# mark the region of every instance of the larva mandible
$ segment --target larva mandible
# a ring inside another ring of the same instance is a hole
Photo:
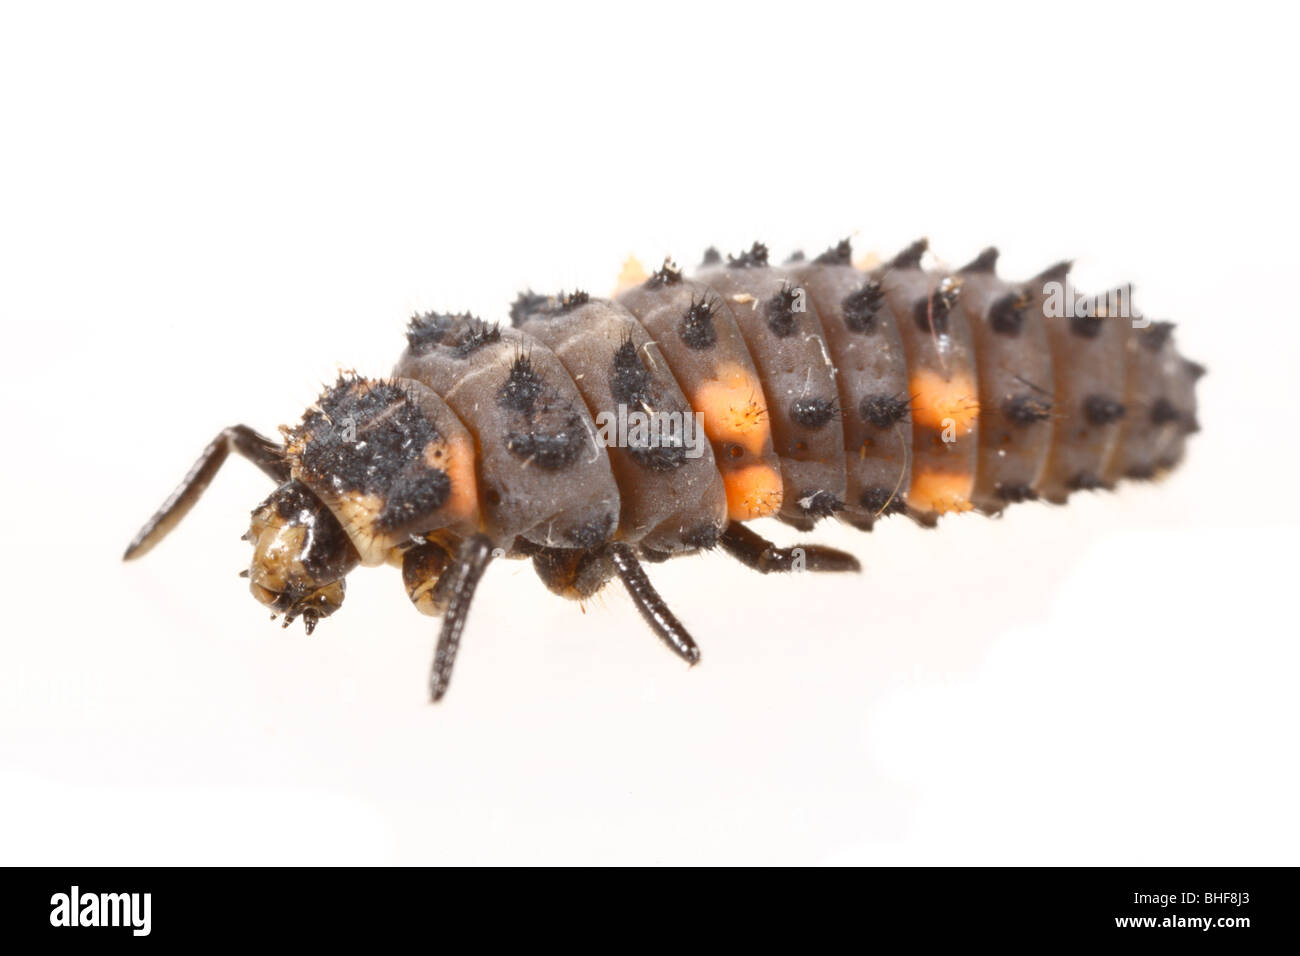
[[[1116,314],[1114,294],[1062,310],[1053,295],[1072,301],[1065,262],[1024,283],[999,279],[992,248],[955,272],[924,270],[922,239],[875,269],[856,268],[848,240],[809,261],[797,253],[778,269],[761,243],[726,261],[712,249],[691,279],[670,262],[609,300],[578,293],[518,296],[506,327],[467,315],[423,314],[410,320],[406,349],[387,380],[342,375],[277,443],[242,425],[224,430],[127,548],[126,560],[144,555],[187,514],[232,449],[256,463],[279,486],[251,515],[249,585],[257,600],[310,630],[342,604],[346,575],[359,565],[400,567],[408,596],[421,612],[443,618],[429,685],[433,701],[445,694],[474,589],[492,557],[529,558],[548,589],[581,600],[618,576],[655,634],[690,664],[699,660],[698,647],[651,585],[641,564],[717,547],[760,572],[859,570],[853,555],[816,545],[780,549],[744,524],[769,515],[803,531],[832,516],[864,530],[891,513],[905,513],[927,526],[949,511],[999,512],[1009,503],[1038,498],[1060,504],[1075,490],[1113,487],[1120,478],[1148,479],[1177,464],[1196,425],[1194,383],[1205,370],[1174,352],[1170,325]]]

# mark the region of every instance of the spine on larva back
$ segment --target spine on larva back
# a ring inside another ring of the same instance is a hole
[[[726,260],[711,251],[691,278],[670,263],[607,301],[585,295],[521,295],[511,310],[513,329],[500,331],[467,316],[418,316],[396,375],[418,380],[444,397],[475,437],[485,525],[501,541],[518,535],[548,547],[584,549],[615,536],[637,544],[652,558],[711,546],[727,523],[771,516],[804,530],[829,515],[865,530],[890,513],[906,513],[927,526],[947,512],[998,512],[1009,503],[1038,498],[1062,503],[1072,491],[1112,486],[1119,478],[1149,478],[1177,463],[1196,421],[1194,383],[1203,368],[1176,355],[1169,323],[1147,323],[1111,313],[1116,295],[1070,310],[1053,306],[1074,301],[1063,264],[1021,283],[997,277],[993,249],[953,273],[922,269],[923,241],[874,269],[856,268],[847,241],[808,261],[797,253],[782,267],[773,267],[762,244]],[[708,441],[702,455],[634,439],[617,445],[593,441],[593,420],[619,409],[698,414]]]

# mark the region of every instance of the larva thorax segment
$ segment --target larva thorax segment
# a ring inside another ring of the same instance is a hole
[[[496,328],[489,334],[480,333],[480,321],[468,316],[419,317],[393,374],[414,380],[438,393],[472,436],[483,528],[498,547],[511,548],[517,536],[547,547],[594,548],[613,537],[617,529],[621,502],[605,448],[599,440],[595,424],[575,384],[556,355],[540,341],[513,328]],[[424,325],[436,325],[440,332],[436,338],[418,334]]]
[[[695,415],[662,353],[643,327],[625,307],[604,299],[524,295],[512,307],[512,322],[552,350],[572,378],[597,423],[598,432],[608,452],[621,499],[618,537],[660,554],[675,554],[715,542],[726,521],[726,498],[713,453],[697,425]]]
[[[297,427],[286,431],[285,455],[293,476],[335,516],[365,566],[380,565],[413,535],[446,528],[463,535],[479,530],[480,516],[474,466],[475,451],[470,434],[440,396],[420,382],[407,379],[377,380],[343,376],[324,392]]]

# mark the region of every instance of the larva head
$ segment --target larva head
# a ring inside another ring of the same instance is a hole
[[[310,409],[299,426],[287,432],[286,453],[292,475],[333,515],[363,565],[377,566],[412,538],[446,528],[462,534],[479,530],[474,441],[442,399],[417,381],[340,378]]]
[[[253,513],[249,531],[244,537],[254,545],[254,555],[247,575],[254,598],[283,616],[286,627],[299,616],[303,619],[307,632],[311,633],[318,621],[338,609],[344,598],[344,576],[359,564],[359,556],[343,529],[328,509],[298,480],[289,480],[279,487]]]

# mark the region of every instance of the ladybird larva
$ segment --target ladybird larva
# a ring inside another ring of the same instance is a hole
[[[1062,310],[1057,298],[1074,301],[1064,262],[1023,283],[998,278],[994,248],[954,272],[923,270],[924,240],[870,271],[855,267],[847,240],[810,260],[797,253],[777,268],[762,243],[726,259],[712,249],[691,278],[669,261],[643,281],[607,300],[580,293],[518,296],[506,327],[466,315],[427,313],[410,320],[406,348],[388,379],[341,376],[277,443],[242,425],[223,430],[126,550],[126,560],[144,555],[186,515],[232,450],[255,462],[278,486],[254,512],[247,538],[255,548],[246,576],[254,596],[289,623],[301,616],[308,631],[342,604],[346,575],[359,565],[395,564],[418,611],[443,618],[429,685],[433,701],[445,694],[475,588],[492,557],[528,558],[549,590],[584,599],[618,576],[652,630],[689,664],[699,660],[699,648],[650,583],[642,565],[717,547],[759,572],[859,570],[852,554],[814,545],[780,549],[745,524],[769,515],[802,531],[831,516],[866,531],[887,514],[904,513],[928,527],[948,512],[999,513],[1007,504],[1038,498],[1061,504],[1073,491],[1112,487],[1120,478],[1149,479],[1179,463],[1196,422],[1194,383],[1205,369],[1175,353],[1169,322],[1149,323],[1127,312],[1126,290]]]

